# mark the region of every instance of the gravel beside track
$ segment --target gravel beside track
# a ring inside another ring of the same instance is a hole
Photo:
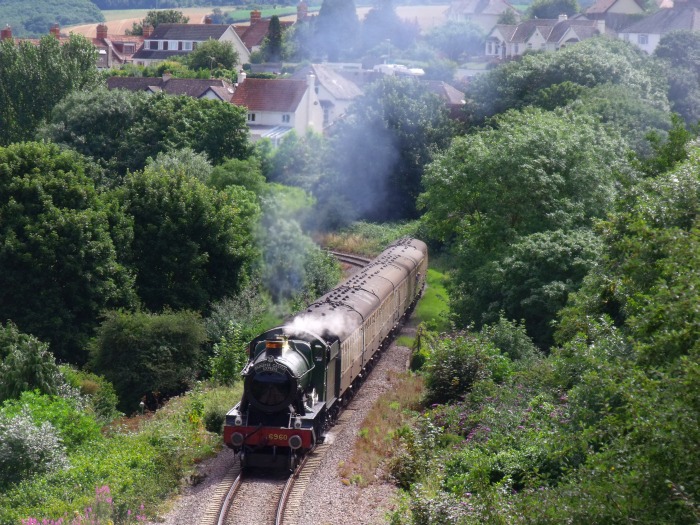
[[[406,371],[411,349],[393,344],[384,354],[355,397],[340,417],[344,424],[332,428],[329,435],[332,444],[307,489],[301,514],[297,518],[297,525],[377,525],[386,523],[385,514],[393,508],[393,501],[396,490],[394,486],[379,479],[365,488],[344,484],[338,472],[341,464],[350,459],[356,436],[367,413],[376,401],[389,387],[386,377],[389,371]],[[148,524],[183,525],[197,525],[221,481],[234,462],[234,453],[226,447],[215,457],[201,463],[196,478],[201,481],[196,485],[186,487],[178,498],[173,501],[170,511]]]

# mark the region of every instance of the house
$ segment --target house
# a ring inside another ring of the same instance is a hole
[[[230,103],[234,93],[235,86],[223,79],[204,79],[174,78],[169,75],[165,74],[161,77],[111,77],[107,79],[107,88],[112,89],[126,89],[132,91],[146,91],[152,93],[163,92],[173,95],[185,95],[195,98],[203,98],[219,100]]]
[[[98,24],[96,30],[96,37],[91,40],[98,51],[98,69],[104,69],[117,68],[127,63],[131,63],[136,52],[142,45],[144,40],[144,36],[108,35],[108,27],[106,24]]]
[[[514,58],[521,55],[527,51],[554,51],[582,40],[605,34],[605,24],[603,20],[570,19],[565,15],[560,15],[558,19],[536,19],[528,20],[517,25],[497,25],[486,38],[485,49],[487,57],[502,59]]]
[[[639,21],[625,28],[619,32],[619,38],[630,42],[649,54],[653,53],[662,37],[671,31],[678,30],[700,31],[700,0],[681,1],[675,0],[673,7],[659,10]]]
[[[485,32],[491,31],[496,26],[501,15],[509,11],[513,13],[519,20],[520,16],[519,13],[507,0],[453,0],[445,14],[448,21],[455,21],[462,22],[469,21],[474,23],[481,27]]]
[[[249,62],[250,56],[249,52],[231,25],[207,23],[203,24],[160,24],[154,29],[144,27],[144,44],[133,56],[133,63],[145,66],[164,61],[174,56],[186,55],[196,49],[198,44],[212,39],[217,41],[230,43],[238,53],[240,64]]]
[[[269,31],[270,19],[262,19],[261,12],[257,10],[250,11],[250,21],[249,25],[235,25],[234,29],[238,36],[250,53],[259,51]],[[288,21],[280,21],[280,26],[283,31],[294,24]],[[299,14],[300,6],[297,7],[299,20]]]
[[[449,84],[443,81],[433,80],[421,80],[422,83],[427,86],[428,89],[442,100],[444,101],[449,111],[450,117],[456,120],[464,119],[465,117],[463,111],[466,103],[465,94]]]
[[[308,131],[323,132],[323,111],[315,91],[315,77],[311,74],[305,80],[293,79],[266,79],[252,78],[248,79],[242,72],[239,76],[239,82],[231,101],[233,103],[247,108],[247,120],[252,140],[256,141],[262,138],[269,138],[276,146],[282,137],[293,130],[301,137]]]
[[[635,22],[644,15],[644,9],[643,0],[598,0],[585,11],[585,17],[592,20],[604,20],[606,28],[617,31]]]
[[[325,64],[313,64],[296,72],[292,78],[305,79],[312,75],[315,79],[314,90],[317,96],[323,112],[323,129],[331,125],[345,114],[353,100],[362,95],[362,90],[353,82],[340,74],[334,69]]]

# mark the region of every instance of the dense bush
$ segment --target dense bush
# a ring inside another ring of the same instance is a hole
[[[116,409],[119,400],[113,385],[102,377],[83,370],[79,370],[67,365],[61,365],[60,370],[68,384],[77,389],[87,402],[97,420],[103,424],[107,424],[123,414]]]
[[[0,415],[0,488],[5,488],[12,483],[16,483],[32,475],[53,471],[66,466],[67,462],[65,450],[55,429],[50,423],[46,422],[37,425],[29,413],[22,411],[14,416]]]
[[[120,398],[119,409],[128,413],[136,411],[142,399],[152,408],[167,397],[184,392],[195,378],[202,344],[206,341],[205,329],[199,315],[186,311],[158,314],[114,312],[108,313],[98,332],[92,352],[91,365],[96,372],[101,374],[114,385]]]

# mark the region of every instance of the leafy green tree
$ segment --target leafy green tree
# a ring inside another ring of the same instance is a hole
[[[90,156],[119,175],[144,168],[149,157],[155,158],[158,153],[188,148],[197,153],[204,153],[212,164],[218,164],[227,158],[247,158],[251,153],[244,109],[230,104],[217,101],[162,94],[149,95],[144,92],[130,92],[122,90],[98,90],[88,93],[75,93],[65,99],[55,110],[51,121],[41,132],[40,137],[69,147]]]
[[[199,315],[190,311],[166,312],[161,314],[113,312],[108,313],[98,330],[91,357],[91,366],[98,373],[102,375],[114,385],[120,400],[119,409],[127,413],[133,413],[138,409],[139,403],[143,399],[151,409],[168,397],[184,392],[195,379],[202,345],[206,339],[205,329]]]
[[[483,123],[484,119],[513,108],[522,108],[537,103],[541,90],[566,82],[586,87],[592,87],[607,83],[623,86],[653,107],[666,111],[668,107],[664,77],[658,66],[647,55],[628,43],[620,40],[604,38],[593,38],[565,48],[556,53],[540,53],[526,54],[521,60],[508,62],[476,78],[467,89],[467,113],[473,123]],[[564,102],[569,103],[572,99],[565,97]]]
[[[239,61],[239,57],[232,44],[227,42],[222,42],[212,39],[210,39],[205,42],[200,42],[194,50],[186,56],[186,62],[190,68],[196,71],[205,69],[212,71],[218,69],[235,70]]]
[[[167,152],[159,152],[155,159],[151,158],[147,159],[146,168],[152,171],[164,171],[181,172],[202,182],[206,183],[209,179],[213,168],[205,153],[198,153],[189,148],[184,148]]]
[[[320,200],[340,194],[350,202],[351,207],[361,218],[398,220],[417,217],[415,201],[422,188],[421,180],[425,165],[430,162],[433,150],[445,148],[454,133],[454,123],[449,119],[446,105],[423,84],[415,80],[389,76],[381,79],[367,88],[364,95],[355,101],[338,127],[331,143],[335,157],[330,159],[332,175],[338,181],[327,188],[328,194],[317,196]]]
[[[97,53],[92,43],[82,36],[72,34],[67,42],[61,44],[54,36],[44,36],[37,45],[28,41],[15,42],[14,38],[0,41],[0,129],[0,146],[31,139],[42,121],[49,118],[53,109],[60,100],[71,92],[89,88],[96,85],[98,74],[95,64]]]
[[[369,10],[361,24],[361,48],[366,51],[382,45],[387,41],[395,48],[402,50],[409,48],[416,41],[421,29],[411,22],[405,22],[400,19],[395,10],[392,0],[379,0],[373,8]]]
[[[245,160],[233,159],[227,160],[222,164],[213,169],[208,181],[208,185],[219,190],[223,190],[231,186],[240,186],[260,197],[266,192],[266,181],[261,172],[260,161],[255,155]]]
[[[55,145],[22,142],[0,150],[0,240],[0,318],[12,320],[23,331],[32,334],[49,343],[52,351],[58,358],[77,363],[85,362],[87,340],[96,326],[99,313],[105,308],[132,305],[134,301],[132,276],[118,263],[115,245],[110,235],[111,221],[119,222],[118,213],[108,209],[96,192],[89,176],[89,162],[74,152],[61,150]]]
[[[294,131],[284,136],[278,147],[274,152],[271,162],[271,168],[268,177],[271,182],[278,182],[282,184],[299,187],[313,194],[324,174],[329,159],[329,147],[327,141],[322,135],[310,132],[300,138]]]
[[[534,0],[528,8],[527,14],[528,18],[549,19],[557,19],[561,14],[570,17],[576,14],[581,10],[577,0]]]
[[[263,45],[263,53],[266,61],[271,62],[276,62],[281,60],[283,51],[283,34],[278,15],[274,15],[271,17],[267,36]]]
[[[519,18],[516,11],[513,9],[509,9],[500,14],[497,21],[497,24],[508,25],[515,25],[519,22]]]
[[[681,115],[689,126],[696,125],[700,120],[700,37],[696,32],[688,31],[671,31],[663,36],[653,54],[662,61],[669,84],[668,96],[673,110]]]
[[[248,202],[251,198],[239,192],[237,200],[233,198],[235,194],[217,191],[182,173],[148,169],[143,172],[131,173],[116,193],[126,213],[133,218],[134,237],[129,252],[124,255],[125,263],[135,272],[137,292],[144,305],[152,311],[159,311],[165,307],[203,311],[210,302],[236,292],[247,280],[256,251],[252,238],[257,219],[255,202]]]
[[[526,314],[531,320],[551,318],[562,299],[581,275],[587,263],[574,264],[575,257],[590,261],[589,241],[569,243],[569,247],[558,255],[557,241],[534,237],[525,242],[527,236],[540,232],[590,227],[594,219],[602,217],[612,207],[617,171],[627,169],[624,160],[624,142],[606,133],[605,128],[593,119],[573,114],[546,112],[533,108],[519,112],[509,112],[492,120],[492,127],[453,140],[452,145],[427,168],[424,180],[426,190],[419,203],[426,208],[423,221],[432,237],[452,245],[460,261],[450,294],[453,311],[460,322],[481,324],[484,305],[492,305],[494,315],[504,308],[505,294],[512,294],[509,306],[518,320]],[[538,275],[539,266],[549,256],[557,256],[562,274]],[[549,296],[536,312],[524,312],[525,304],[514,308],[516,302],[533,300],[537,303]],[[499,280],[510,274],[505,285],[498,294]],[[518,281],[526,278],[523,290],[517,292]],[[556,285],[560,278],[571,285]],[[528,326],[529,333],[533,335],[534,326]],[[571,256],[568,266],[562,262]]]
[[[53,24],[57,23],[62,27],[82,24],[97,23],[104,21],[104,17],[95,4],[89,1],[81,0],[59,0],[47,3],[42,0],[4,0],[0,5],[0,18],[3,27],[10,26],[14,37],[33,37],[40,38],[48,33]]]
[[[131,29],[126,32],[129,35],[143,35],[143,25],[149,25],[154,28],[163,23],[172,23],[185,24],[189,22],[189,17],[184,16],[183,12],[173,9],[150,10],[144,19],[140,23],[134,22]]]
[[[483,31],[477,24],[468,21],[464,22],[452,21],[448,21],[447,23],[432,30],[427,36],[428,42],[439,50],[443,56],[453,61],[457,61],[464,55],[471,55],[483,53],[484,37]]]
[[[36,337],[21,333],[14,324],[9,323],[5,326],[0,325],[0,403],[6,400],[19,398],[22,392],[30,390],[36,390],[46,394],[56,394],[64,382],[54,357],[48,350],[48,345],[39,341]]]
[[[342,58],[354,56],[360,29],[359,21],[354,0],[323,0],[321,7],[315,21],[315,37],[316,52],[327,56],[328,61],[335,62]]]

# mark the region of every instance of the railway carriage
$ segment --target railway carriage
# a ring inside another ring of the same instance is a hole
[[[289,465],[292,469],[299,458],[323,439],[325,432],[334,421],[342,407],[354,393],[401,320],[416,302],[424,286],[428,262],[427,247],[421,240],[405,238],[393,244],[368,265],[283,325],[263,333],[249,343],[249,361],[243,370],[244,392],[241,401],[225,416],[224,439],[226,445],[240,452],[244,464],[254,466]]]

